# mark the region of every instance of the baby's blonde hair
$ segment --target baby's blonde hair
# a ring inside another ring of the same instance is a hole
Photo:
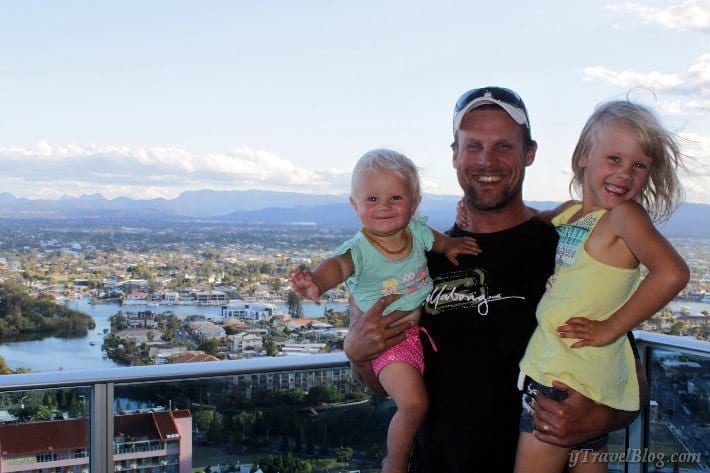
[[[418,170],[416,166],[409,158],[402,154],[392,150],[386,149],[374,149],[364,154],[357,162],[352,172],[351,185],[351,197],[355,198],[356,189],[365,175],[384,169],[393,171],[406,180],[413,197],[418,205],[421,201],[422,196]]]
[[[630,128],[636,136],[643,152],[652,159],[648,183],[636,199],[647,211],[652,220],[658,222],[666,220],[684,201],[684,192],[676,172],[679,167],[684,167],[683,157],[674,134],[663,127],[655,113],[648,107],[625,100],[615,100],[599,104],[587,121],[581,133],[572,157],[572,169],[574,175],[570,184],[570,190],[581,193],[585,169],[579,166],[584,157],[588,156],[597,139],[602,128],[623,124]]]

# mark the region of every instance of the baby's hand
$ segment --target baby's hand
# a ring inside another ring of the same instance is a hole
[[[315,282],[309,269],[302,265],[291,269],[288,276],[291,283],[292,288],[299,296],[307,298],[317,303],[320,303],[321,290],[318,284]]]
[[[456,208],[456,225],[460,228],[466,230],[468,227],[469,221],[469,217],[468,213],[463,196],[458,202]]]
[[[474,238],[468,237],[461,237],[457,238],[448,238],[444,244],[443,248],[443,252],[451,263],[458,266],[458,261],[456,257],[460,254],[466,254],[477,255],[481,253],[481,250]]]
[[[571,348],[578,348],[588,346],[601,347],[609,344],[619,338],[619,334],[613,332],[611,325],[605,321],[596,321],[581,317],[574,317],[567,320],[564,325],[557,328],[560,338],[572,338],[580,340],[571,345]]]

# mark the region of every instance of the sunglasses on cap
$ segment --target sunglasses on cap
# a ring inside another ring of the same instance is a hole
[[[526,129],[527,138],[531,139],[530,130],[530,123],[525,105],[521,97],[516,93],[510,89],[499,87],[486,87],[469,90],[461,96],[456,103],[454,110],[453,124],[454,128],[454,132],[459,129],[464,116],[470,111],[482,105],[495,105],[501,108],[517,123]]]

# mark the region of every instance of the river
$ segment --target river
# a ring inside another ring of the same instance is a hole
[[[75,370],[109,368],[120,366],[110,359],[101,357],[101,347],[104,328],[109,328],[109,318],[120,310],[151,310],[158,313],[168,309],[180,315],[193,315],[218,316],[221,310],[219,306],[121,306],[117,304],[90,304],[87,298],[66,302],[67,307],[89,314],[95,321],[96,327],[85,336],[72,338],[49,337],[40,340],[20,341],[0,344],[0,354],[10,368],[15,369],[22,367],[38,372],[61,370]],[[308,317],[317,318],[322,317],[326,308],[333,308],[340,311],[345,309],[346,303],[329,303],[325,305],[319,305],[309,302],[303,302],[304,314]],[[684,306],[690,309],[691,314],[710,309],[710,304],[696,302],[674,301],[669,305],[676,311]],[[288,312],[285,304],[276,304],[283,313]]]
[[[67,307],[86,313],[94,319],[97,326],[85,336],[70,338],[49,337],[38,340],[19,341],[0,344],[0,354],[11,369],[24,368],[39,372],[62,370],[76,370],[109,368],[120,366],[110,359],[102,357],[101,350],[104,328],[109,329],[109,318],[120,310],[127,311],[150,310],[157,313],[170,310],[179,315],[191,315],[220,316],[221,306],[121,306],[117,304],[90,304],[88,298],[65,302]],[[305,316],[315,318],[322,317],[326,308],[345,311],[346,303],[329,303],[325,306],[304,301],[303,306]],[[275,304],[284,313],[288,313],[285,304]]]

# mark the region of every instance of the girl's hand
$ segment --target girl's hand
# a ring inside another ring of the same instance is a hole
[[[456,209],[456,220],[455,222],[458,227],[465,230],[468,228],[469,222],[469,218],[468,211],[465,204],[463,196],[457,204]]]
[[[458,265],[458,261],[456,257],[460,254],[466,254],[477,255],[481,253],[481,250],[476,240],[470,237],[461,237],[457,238],[447,238],[443,246],[443,252],[449,261],[454,265]]]
[[[588,346],[592,346],[599,347],[607,345],[619,338],[620,335],[614,331],[611,325],[608,321],[596,321],[581,317],[573,317],[566,321],[565,324],[557,328],[557,330],[561,338],[572,338],[580,340],[571,345],[571,348],[578,348]]]
[[[313,277],[309,269],[302,265],[291,269],[288,276],[291,283],[292,288],[299,296],[307,298],[319,304],[322,292],[319,286]]]

